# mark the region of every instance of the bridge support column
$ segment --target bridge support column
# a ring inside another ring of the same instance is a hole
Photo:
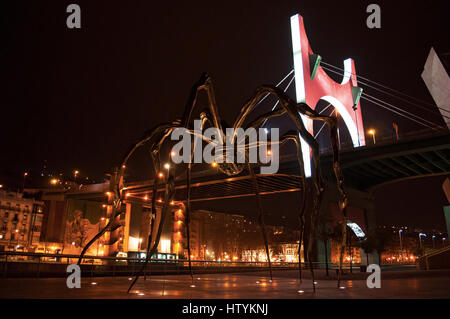
[[[336,235],[340,236],[340,223],[343,217],[338,207],[339,196],[336,185],[332,183],[328,183],[323,195],[323,199],[321,207],[318,227],[324,227],[318,231],[318,237],[315,244],[316,250],[316,261],[320,263],[320,268],[325,268],[325,263],[327,260],[330,265],[338,263],[339,249],[340,246],[334,238]],[[349,229],[347,234],[358,238],[363,239],[361,231],[365,234],[371,229],[376,228],[376,221],[374,207],[374,199],[369,193],[346,187],[349,202],[347,208],[347,225],[352,222],[351,226],[356,230]],[[369,254],[368,258],[362,249],[354,249],[353,258],[365,266],[368,260],[369,264],[378,262],[378,256],[374,253]],[[352,247],[357,247],[355,242]],[[344,256],[349,256],[347,252]]]

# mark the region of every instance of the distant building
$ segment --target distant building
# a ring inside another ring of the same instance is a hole
[[[246,219],[241,215],[220,213],[203,210],[192,211],[190,226],[190,242],[191,258],[218,260],[240,260],[243,241],[243,232],[245,227]]]
[[[262,235],[259,225],[255,220],[242,215],[221,213],[203,210],[200,210],[192,212],[190,227],[190,240],[191,258],[200,259],[222,261],[267,261],[267,258]],[[298,233],[294,231],[288,231],[282,226],[266,225],[266,232],[268,240],[271,261],[298,262]]]
[[[33,199],[23,198],[23,193],[9,192],[0,189],[0,251],[34,251],[39,245],[42,227],[43,217],[43,209],[44,203]]]

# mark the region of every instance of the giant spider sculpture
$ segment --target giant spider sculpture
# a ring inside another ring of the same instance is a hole
[[[279,108],[258,117],[248,124],[246,128],[258,128],[268,119],[281,116],[287,114],[296,126],[296,130],[290,131],[280,137],[279,144],[283,144],[290,140],[296,144],[298,162],[302,181],[302,204],[298,214],[300,235],[298,249],[299,261],[298,265],[300,284],[302,280],[302,270],[300,258],[301,247],[308,237],[305,256],[309,266],[315,292],[314,275],[311,257],[316,221],[320,207],[324,185],[321,175],[318,143],[305,127],[300,114],[314,120],[324,121],[329,127],[330,136],[333,152],[333,166],[338,188],[340,194],[339,207],[343,215],[341,248],[340,253],[338,279],[338,287],[340,287],[343,257],[346,240],[346,215],[347,197],[343,185],[343,178],[339,162],[339,148],[336,118],[321,115],[304,103],[296,103],[284,92],[278,88],[270,85],[263,85],[257,89],[254,95],[244,105],[233,126],[235,130],[241,126],[263,97],[268,94],[273,95],[277,98],[280,104]],[[160,150],[167,137],[177,128],[186,128],[192,135],[193,123],[193,115],[200,92],[205,90],[208,101],[208,107],[200,113],[202,128],[207,123],[218,130],[220,137],[225,142],[225,136],[217,106],[211,77],[204,73],[193,87],[190,94],[183,118],[172,122],[159,125],[146,132],[143,137],[128,150],[121,163],[115,170],[110,182],[111,194],[108,199],[112,209],[108,223],[98,234],[91,239],[83,249],[79,257],[78,264],[80,264],[87,250],[97,240],[108,230],[114,228],[113,222],[120,213],[120,208],[126,197],[123,178],[127,163],[133,153],[143,145],[149,145],[154,168],[155,175],[160,171]],[[129,292],[144,271],[152,255],[156,253],[165,219],[170,209],[170,204],[175,194],[175,177],[170,169],[166,182],[160,222],[156,231],[152,224],[148,240],[146,259],[127,291]],[[271,281],[272,279],[272,268],[265,229],[263,209],[257,180],[251,164],[246,156],[245,164],[229,163],[219,163],[218,167],[220,171],[230,176],[240,174],[246,167],[252,180],[258,212],[258,220],[262,233]],[[312,209],[307,221],[305,216],[306,198],[306,184],[303,166],[303,160],[300,142],[300,136],[308,143],[312,150],[314,169],[312,176],[313,182],[313,204]],[[185,203],[188,262],[191,280],[193,280],[191,261],[189,227],[191,208],[191,175],[193,151],[191,151],[191,161],[187,164],[186,180],[187,197]],[[151,211],[152,221],[156,216],[156,195],[159,184],[157,176],[155,176],[153,185],[153,194],[151,202]],[[231,138],[232,142],[236,142],[237,137],[235,133]],[[307,235],[305,229],[309,230]],[[308,221],[309,226],[305,227]]]

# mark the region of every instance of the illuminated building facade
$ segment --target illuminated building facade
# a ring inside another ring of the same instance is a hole
[[[162,229],[160,241],[157,248],[157,252],[163,254],[172,254],[179,258],[182,258],[185,252],[186,243],[185,218],[184,206],[180,203],[174,202],[171,205],[172,209],[167,217]],[[141,219],[139,227],[138,246],[128,246],[128,251],[138,251],[142,252],[147,250],[148,243],[148,239],[152,226],[153,228],[152,244],[154,242],[156,235],[158,224],[159,226],[161,216],[160,211],[162,207],[162,202],[158,202],[156,207],[157,213],[154,222],[151,217],[151,208],[144,205],[142,209]],[[129,242],[137,240],[132,236],[128,237]],[[132,204],[128,202],[127,207],[131,208]],[[136,233],[131,230],[131,234]]]
[[[220,213],[203,210],[192,211],[190,227],[190,245],[192,258],[210,260],[240,260],[244,242],[244,234],[246,219],[242,215]]]
[[[0,251],[34,251],[39,244],[42,226],[43,214],[43,202],[27,198],[23,198],[23,194],[19,193],[11,192],[0,190]]]

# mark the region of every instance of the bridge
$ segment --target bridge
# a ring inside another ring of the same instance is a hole
[[[341,165],[345,180],[345,186],[362,191],[366,191],[385,184],[408,179],[450,174],[450,133],[435,133],[429,132],[421,136],[415,135],[396,142],[390,140],[357,148],[344,149],[340,154]],[[192,179],[192,201],[201,201],[254,196],[254,192],[250,177],[246,172],[234,177],[229,177],[219,173],[211,167],[207,166],[202,170],[194,173]],[[297,162],[292,155],[281,156],[280,170],[278,174],[256,175],[262,195],[301,191],[301,178]],[[150,201],[152,194],[153,180],[126,183],[127,190],[130,200],[137,200]],[[87,185],[79,191],[70,192],[69,195],[80,199],[103,200],[108,187],[107,184],[90,191],[94,187]],[[332,182],[334,178],[332,167],[332,155],[325,151],[321,156],[321,166],[324,177]],[[177,179],[176,185],[176,200],[184,201],[186,184],[185,176],[181,174]],[[164,192],[164,185],[160,185],[159,192]],[[149,196],[143,200],[144,195]]]

